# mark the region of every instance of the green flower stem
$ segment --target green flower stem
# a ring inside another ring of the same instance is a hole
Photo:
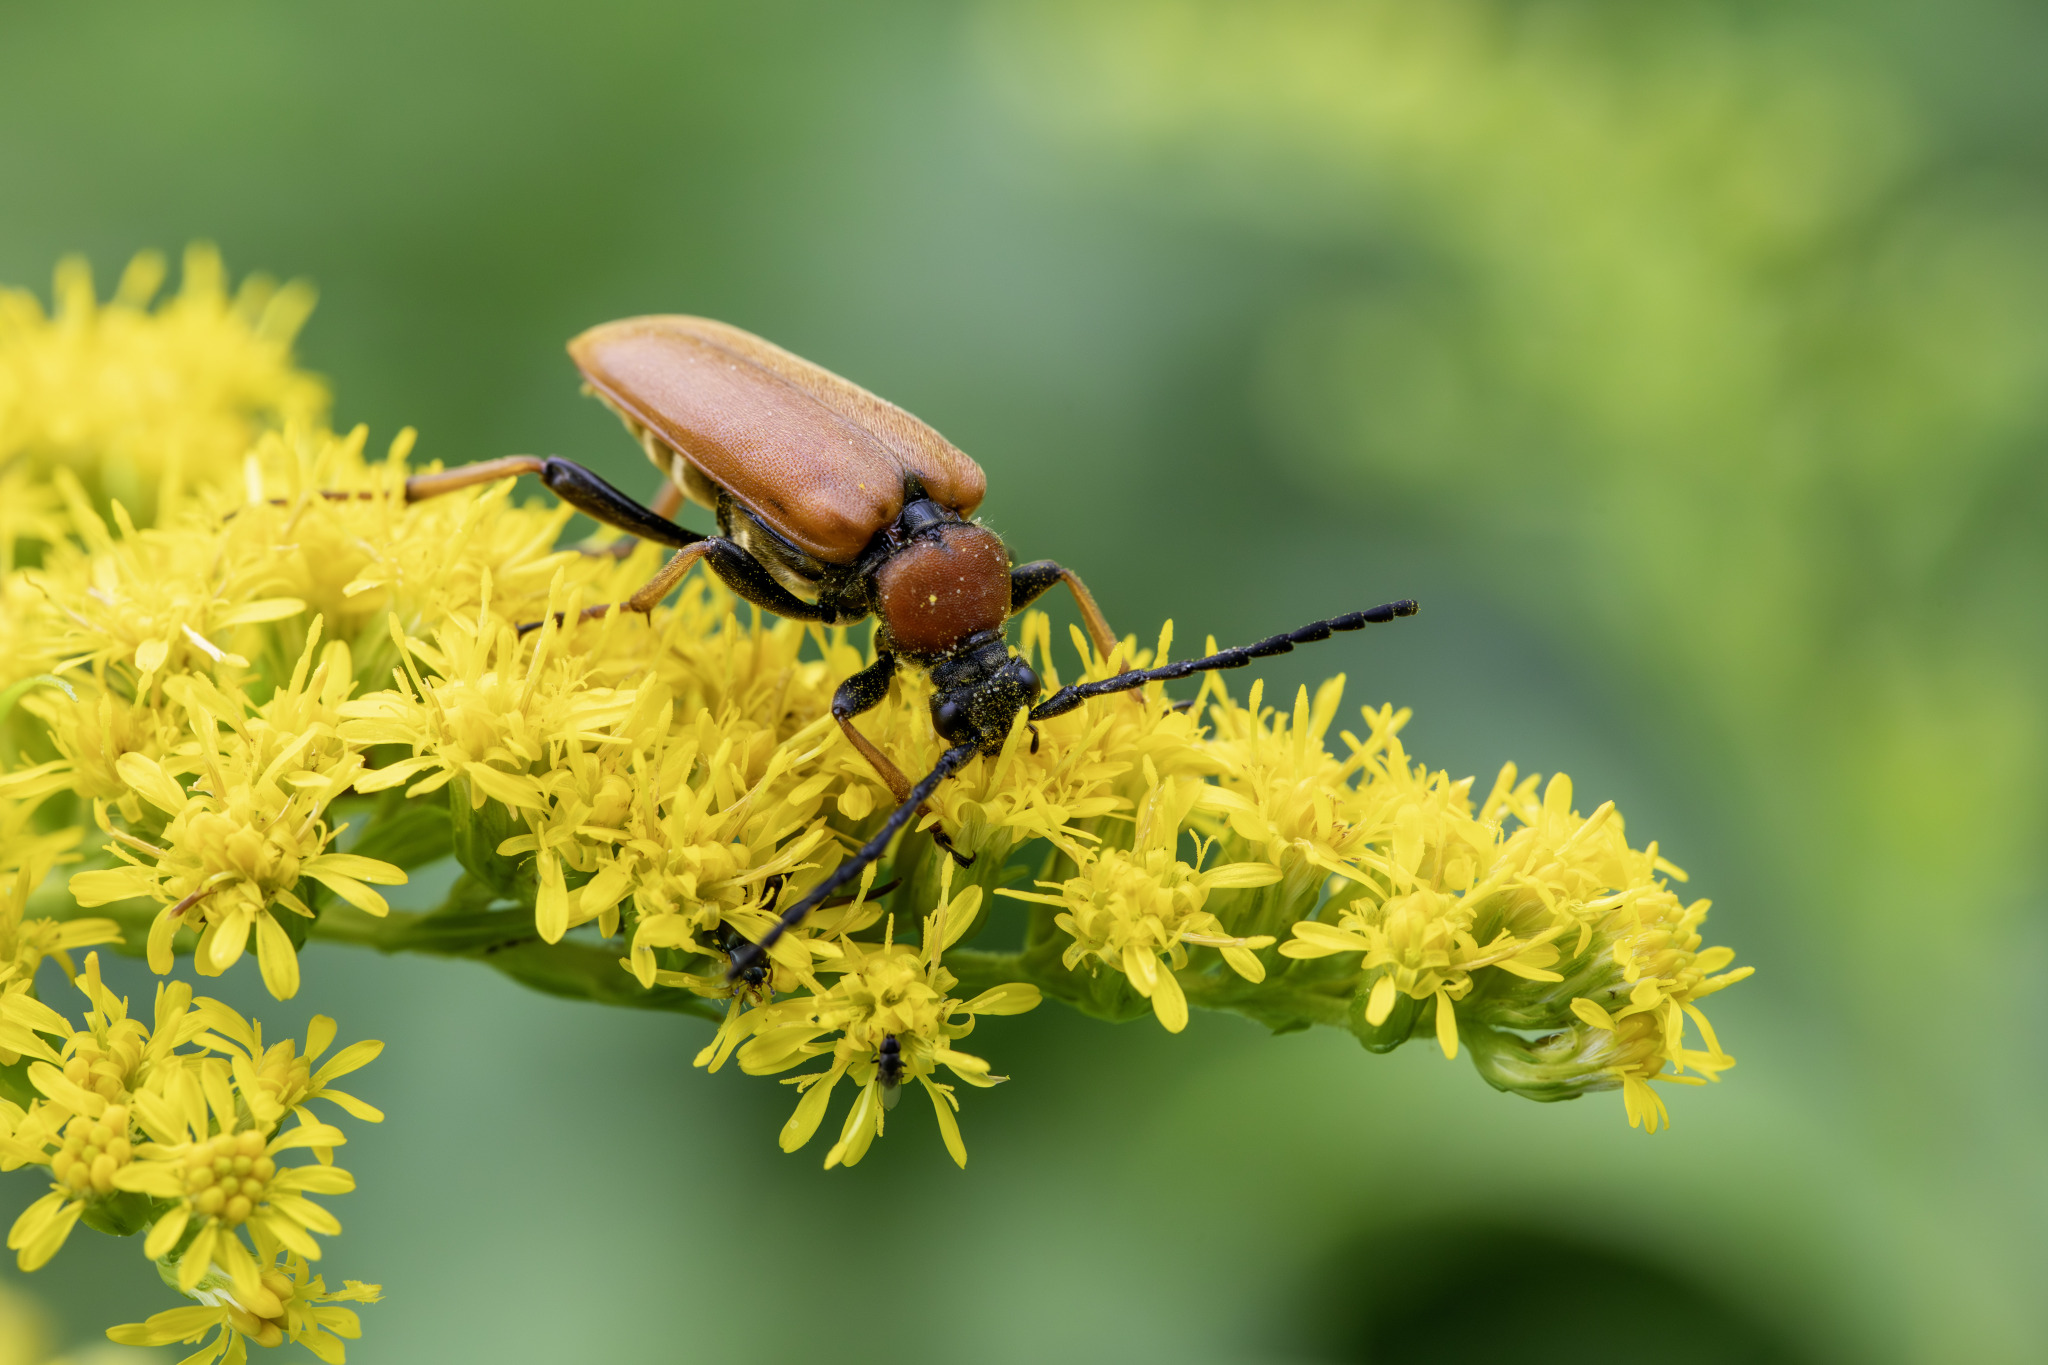
[[[1186,970],[1176,975],[1192,1007],[1238,1013],[1278,1032],[1292,1032],[1318,1024],[1347,1028],[1350,998],[1356,985],[1356,973],[1314,975],[1282,969],[1260,984],[1249,983],[1231,971]],[[1070,973],[1058,967],[1058,956],[1030,951],[999,952],[954,947],[945,954],[944,965],[958,980],[958,994],[965,999],[1002,983],[1024,981],[1036,986],[1046,995],[1092,1016],[1119,1022],[1150,1015],[1150,1007],[1132,995],[1109,1000],[1099,998],[1098,987],[1106,981],[1122,987],[1122,977],[1109,972],[1093,977],[1084,969]]]
[[[961,999],[970,999],[988,989],[1011,982],[1028,981],[1044,989],[1027,967],[1022,953],[1001,952],[955,947],[944,953],[943,966],[958,979],[958,993]]]
[[[555,996],[601,1004],[688,1014],[716,1021],[724,1014],[710,1002],[681,989],[659,986],[645,990],[620,967],[620,949],[606,944],[567,940],[549,945],[533,932],[531,911],[523,908],[501,911],[475,908],[463,880],[452,891],[444,906],[428,913],[393,911],[381,919],[346,905],[328,906],[311,928],[311,939],[371,948],[386,954],[408,952],[480,962],[533,989]]]
[[[671,986],[645,990],[619,966],[621,951],[612,945],[574,940],[549,945],[534,935],[530,907],[490,910],[491,894],[460,878],[441,907],[425,912],[392,911],[380,918],[326,897],[306,936],[313,940],[374,949],[382,954],[413,953],[481,962],[530,988],[556,996],[609,1005],[687,1014],[715,1021],[724,1013],[713,1003]],[[126,955],[141,957],[159,906],[143,901],[125,902],[85,911],[67,897],[52,897],[46,911],[55,919],[111,918],[120,926],[124,939],[113,946]]]

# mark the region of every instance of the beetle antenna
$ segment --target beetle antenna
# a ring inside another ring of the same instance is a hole
[[[858,876],[870,864],[882,857],[890,842],[940,784],[979,752],[978,744],[970,742],[953,747],[944,753],[933,770],[912,788],[906,799],[893,811],[880,830],[862,848],[792,906],[788,907],[757,943],[743,943],[734,949],[726,975],[727,983],[737,980],[757,963],[785,933],[803,921],[810,911]]]
[[[1231,669],[1246,666],[1255,659],[1288,653],[1297,645],[1325,640],[1335,632],[1352,631],[1416,614],[1419,605],[1413,600],[1402,600],[1320,621],[1247,645],[1151,669],[1131,671],[1103,680],[1064,687],[1031,709],[1029,719],[1034,722],[1068,712],[1091,698],[1134,689],[1151,682],[1182,678],[1198,672]]]

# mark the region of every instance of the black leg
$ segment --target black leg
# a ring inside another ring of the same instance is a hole
[[[713,571],[734,593],[750,603],[787,619],[834,624],[838,619],[835,613],[799,598],[782,586],[759,561],[735,543],[722,537],[704,537],[704,555]]]
[[[897,658],[893,653],[881,651],[874,662],[842,682],[835,693],[832,704],[832,714],[849,741],[889,787],[895,799],[900,802],[907,797],[911,784],[894,763],[854,726],[852,719],[880,704],[887,695],[897,668]]]
[[[787,591],[761,564],[732,541],[689,531],[654,509],[647,508],[584,467],[559,457],[510,456],[407,479],[406,496],[410,502],[501,478],[535,473],[558,498],[600,523],[679,550],[655,577],[621,606],[646,613],[666,597],[696,560],[704,558],[722,581],[742,599],[785,618],[831,623],[835,616]],[[594,619],[612,610],[612,604],[585,609],[584,619]],[[538,628],[539,622],[522,625],[522,633]]]
[[[405,485],[407,502],[414,502],[476,484],[528,473],[536,474],[558,498],[602,524],[674,548],[683,548],[703,538],[675,524],[669,517],[642,505],[587,469],[560,457],[511,456],[410,478]]]
[[[666,516],[637,502],[586,468],[558,457],[547,457],[539,472],[542,481],[558,498],[602,524],[677,549],[694,543],[702,537],[677,525]]]
[[[1209,656],[1181,661],[1157,668],[1128,672],[1102,681],[1065,687],[1031,709],[1029,720],[1038,721],[1073,710],[1091,698],[1134,689],[1150,682],[1184,678],[1194,673],[1243,667],[1254,660],[1290,652],[1296,645],[1328,639],[1331,633],[1358,630],[1369,624],[1379,624],[1415,614],[1419,605],[1411,600],[1403,600],[1317,622],[1245,646],[1228,649]]]
[[[672,521],[686,500],[683,489],[672,481],[664,478],[659,491],[645,506],[657,516]],[[622,559],[630,555],[638,544],[639,537],[630,534],[620,536],[601,549],[583,551],[587,553]]]
[[[871,710],[886,698],[897,668],[897,655],[881,650],[873,663],[843,681],[835,692],[832,704],[832,713],[835,719],[843,722]]]
[[[1056,561],[1042,560],[1014,567],[1011,572],[1012,588],[1011,612],[1020,611],[1059,582],[1064,571]]]

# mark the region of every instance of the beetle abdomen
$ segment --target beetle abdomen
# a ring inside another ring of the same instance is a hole
[[[568,350],[586,378],[610,405],[679,453],[776,531],[825,563],[850,564],[903,509],[905,475],[916,475],[928,497],[964,518],[972,513],[986,491],[983,473],[973,461],[923,422],[857,385],[737,328],[706,319],[684,316],[647,316],[602,324],[573,339]]]

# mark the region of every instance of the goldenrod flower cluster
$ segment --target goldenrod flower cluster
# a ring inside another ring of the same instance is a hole
[[[322,1019],[301,1052],[175,982],[162,985],[147,1028],[70,952],[111,944],[169,975],[181,953],[210,976],[251,955],[271,995],[292,997],[309,938],[476,959],[558,995],[696,1014],[716,1023],[697,1064],[786,1077],[796,1094],[782,1147],[804,1147],[853,1083],[826,1166],[860,1161],[905,1086],[924,1091],[952,1159],[965,1165],[956,1091],[1002,1080],[966,1041],[980,1019],[1029,1011],[1049,996],[1108,1021],[1148,1017],[1179,1033],[1196,1007],[1236,1011],[1282,1032],[1328,1023],[1382,1052],[1416,1036],[1470,1052],[1489,1084],[1546,1101],[1620,1088],[1630,1122],[1654,1131],[1667,1117],[1651,1083],[1711,1081],[1730,1065],[1698,1002],[1745,974],[1699,937],[1707,903],[1679,900],[1676,867],[1630,844],[1612,804],[1579,815],[1569,780],[1502,773],[1486,795],[1410,759],[1398,737],[1409,713],[1382,706],[1340,729],[1341,678],[1281,709],[1231,696],[1214,673],[1179,707],[1156,684],[1026,727],[943,785],[891,855],[728,986],[732,955],[874,832],[894,799],[829,717],[833,689],[870,657],[850,632],[763,618],[700,574],[649,616],[577,614],[627,597],[657,566],[655,549],[561,544],[568,514],[497,483],[408,504],[409,431],[380,457],[320,424],[322,390],[287,363],[303,291],[224,293],[214,258],[199,253],[177,298],[150,311],[155,266],[139,264],[105,308],[68,266],[55,319],[13,294],[0,305],[0,474],[35,490],[35,517],[10,520],[0,656],[1,1053],[9,1165],[48,1165],[54,1185],[9,1241],[28,1267],[48,1259],[74,1223],[137,1231],[174,1284],[201,1302],[116,1331],[120,1341],[304,1342],[334,1361],[371,1286],[329,1292],[310,1269],[336,1222],[313,1198],[350,1187],[330,1160],[343,1135],[306,1105],[324,1099],[363,1120],[382,1116],[327,1084],[375,1055],[361,1042],[314,1070],[336,1032]],[[920,681],[907,678],[863,726],[906,772],[927,772],[941,754]],[[1088,680],[1167,659],[1171,628],[1101,659],[1075,631],[1068,676]],[[438,909],[394,910],[376,889],[448,860],[461,871]],[[52,955],[88,997],[81,1028],[40,1001],[36,966]],[[1064,663],[1044,615],[1027,613],[1014,638],[1051,688]],[[931,838],[936,824],[972,862],[958,867]]]

